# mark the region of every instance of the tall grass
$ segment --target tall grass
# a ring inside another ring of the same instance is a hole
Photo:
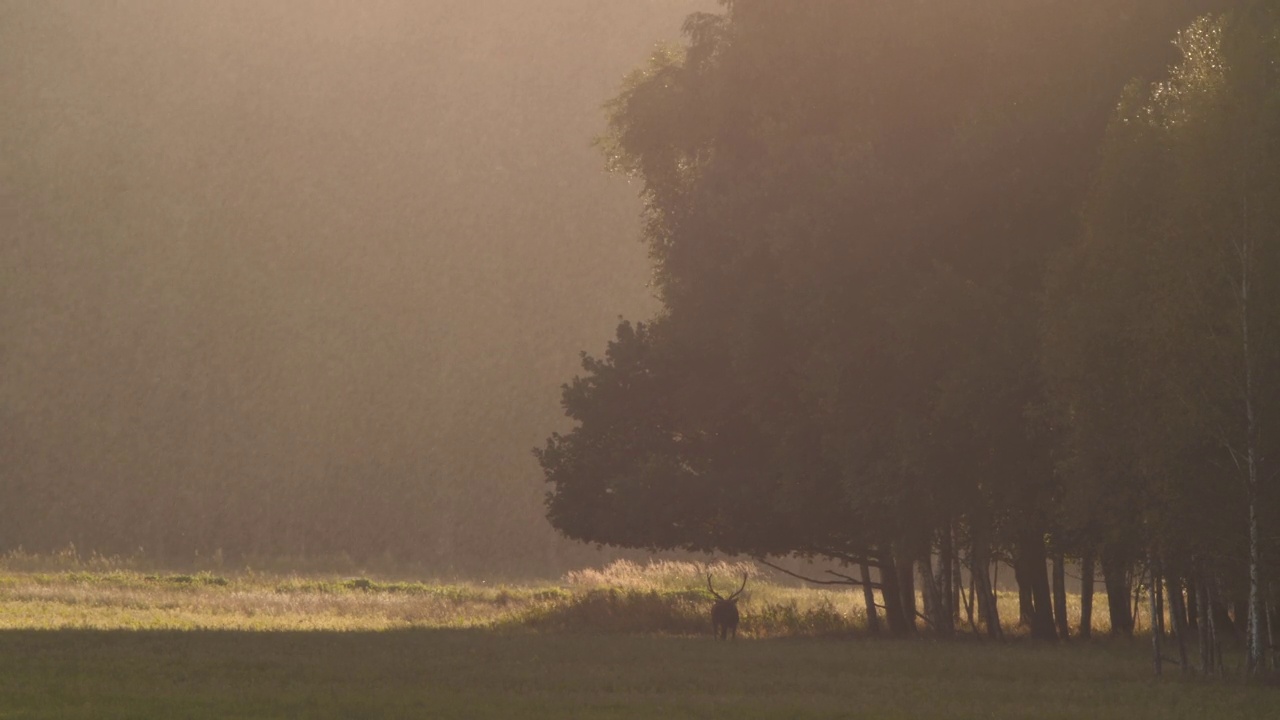
[[[844,587],[798,587],[750,562],[693,563],[667,560],[644,563],[625,561],[569,572],[556,583],[507,585],[478,582],[387,581],[362,576],[279,574],[249,569],[226,572],[167,573],[155,571],[140,557],[82,556],[70,548],[50,556],[14,551],[0,557],[0,628],[205,628],[260,630],[309,628],[359,630],[379,630],[399,628],[520,627],[569,631],[693,635],[709,633],[708,573],[721,595],[736,590],[744,574],[748,582],[739,604],[742,614],[739,634],[754,638],[843,635],[865,632],[868,619],[861,590]],[[1005,634],[1016,637],[1027,631],[1018,625],[1018,594],[1001,591],[998,602]],[[1110,631],[1102,595],[1098,595],[1093,621],[1095,635]],[[1068,613],[1073,632],[1079,623],[1079,596],[1068,595]],[[1140,627],[1150,627],[1144,603],[1139,612]],[[960,632],[969,631],[962,611]]]

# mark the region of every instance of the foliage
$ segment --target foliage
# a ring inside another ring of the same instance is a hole
[[[1129,76],[1160,66],[1162,41],[1199,6],[1187,3],[984,0],[978,3],[880,4],[825,1],[793,5],[736,0],[723,13],[690,17],[683,51],[664,50],[628,79],[612,103],[604,146],[610,166],[640,179],[646,204],[645,231],[664,312],[649,323],[621,323],[603,358],[583,357],[583,375],[564,388],[563,405],[577,426],[536,451],[549,483],[548,518],[566,537],[613,546],[812,556],[875,566],[886,579],[960,537],[984,566],[994,548],[1007,548],[1035,597],[1034,632],[1054,638],[1045,572],[1046,536],[1062,551],[1073,544],[1056,516],[1061,495],[1051,453],[1055,432],[1038,360],[1041,292],[1049,257],[1077,234],[1077,219],[1110,109]],[[904,633],[915,619],[899,618],[897,598],[886,604],[891,631]]]
[[[1066,519],[1089,534],[1138,547],[1158,566],[1177,577],[1194,577],[1236,601],[1251,596],[1250,622],[1262,622],[1265,581],[1279,570],[1275,537],[1257,529],[1277,524],[1272,455],[1279,440],[1274,423],[1280,397],[1280,249],[1274,241],[1280,224],[1280,75],[1280,17],[1273,3],[1250,2],[1225,15],[1200,18],[1178,36],[1181,58],[1162,83],[1129,86],[1111,123],[1093,189],[1085,206],[1083,237],[1063,255],[1050,277],[1045,363],[1065,430]]]

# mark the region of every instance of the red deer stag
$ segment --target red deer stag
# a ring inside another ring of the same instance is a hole
[[[740,618],[737,602],[739,597],[745,588],[748,574],[744,573],[742,585],[738,590],[726,598],[717,593],[712,586],[711,573],[707,574],[708,589],[716,599],[711,610],[711,616],[713,628],[713,634],[723,640],[727,639],[730,635],[736,639],[736,631]]]

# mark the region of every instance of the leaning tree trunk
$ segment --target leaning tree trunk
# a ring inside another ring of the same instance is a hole
[[[1273,649],[1271,657],[1271,670],[1280,670],[1280,655],[1273,650],[1276,648],[1275,621],[1275,609],[1269,600],[1266,606],[1266,619],[1268,642],[1269,647]]]
[[[975,532],[971,542],[970,565],[971,587],[974,593],[979,617],[986,627],[988,636],[998,640],[1003,636],[995,591],[990,575],[991,554],[985,539]]]
[[[863,562],[859,565],[862,584],[863,597],[866,608],[866,613],[868,630],[871,635],[879,635],[881,629],[870,570],[868,563]]]
[[[1094,569],[1095,559],[1092,551],[1086,551],[1083,556],[1081,562],[1081,615],[1079,627],[1079,637],[1088,640],[1091,636],[1091,626],[1094,589]]]
[[[1065,560],[1061,551],[1053,554],[1053,610],[1057,625],[1057,630],[1059,637],[1065,640],[1069,637],[1069,630],[1067,614],[1067,600],[1065,582]]]

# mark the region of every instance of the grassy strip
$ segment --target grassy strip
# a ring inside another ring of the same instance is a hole
[[[622,562],[600,569],[570,573],[560,585],[491,585],[483,583],[391,582],[368,578],[282,576],[250,572],[229,575],[149,573],[119,568],[96,570],[83,566],[59,572],[0,572],[0,629],[86,629],[367,630],[522,626],[560,631],[627,632],[687,635],[706,633],[710,601],[703,566],[665,561],[643,566]],[[740,633],[748,637],[847,636],[865,629],[866,617],[861,592],[780,585],[758,575],[752,565],[718,565],[712,569],[718,578],[754,574],[740,605],[743,615]],[[999,597],[1006,635],[1018,635],[1016,595],[1007,592]],[[1107,631],[1105,614],[1095,613],[1094,630],[1097,635]],[[1071,624],[1078,623],[1078,598],[1070,598]]]

